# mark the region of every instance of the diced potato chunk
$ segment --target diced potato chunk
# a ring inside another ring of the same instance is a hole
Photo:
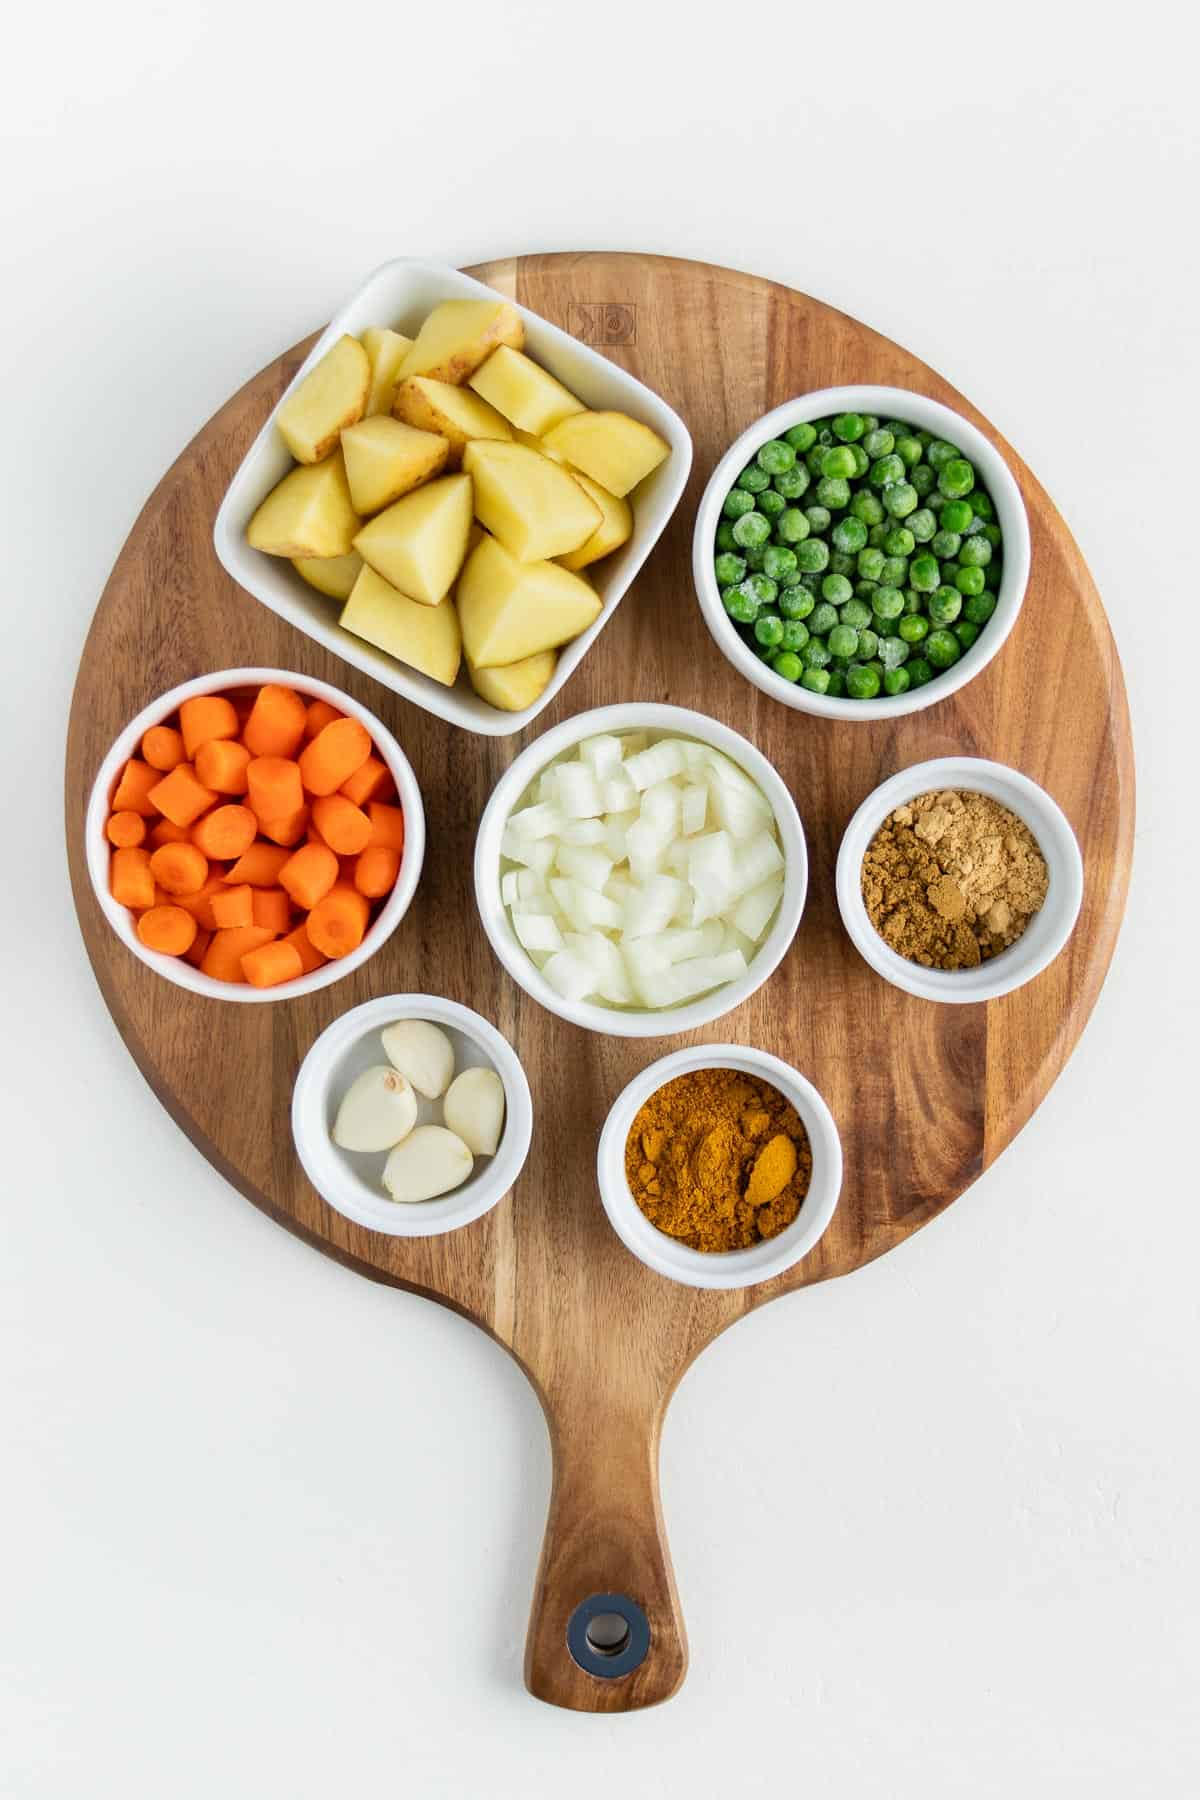
[[[484,669],[474,668],[468,662],[468,671],[472,685],[481,698],[501,710],[513,712],[524,710],[540,697],[553,675],[557,660],[555,650],[543,650],[513,663]]]
[[[454,686],[461,658],[461,636],[455,608],[448,599],[436,606],[419,604],[389,584],[371,568],[364,567],[340,616],[340,624],[347,630],[446,686]]]
[[[359,531],[352,545],[373,569],[412,600],[431,606],[438,605],[448,592],[462,564],[471,524],[471,480],[459,473],[437,479],[396,501]]]
[[[393,410],[395,417],[423,430],[441,434],[449,442],[449,460],[452,467],[459,467],[466,444],[473,438],[511,440],[512,434],[506,421],[497,411],[469,389],[427,377],[411,377],[400,382],[394,395]]]
[[[363,416],[370,385],[370,363],[366,350],[356,338],[347,335],[339,339],[281,406],[276,417],[277,428],[292,455],[302,464],[314,464],[326,457],[337,444],[340,431]]]
[[[589,411],[568,417],[545,434],[546,448],[560,452],[568,462],[618,497],[624,497],[669,454],[669,445],[652,429],[618,411]]]
[[[516,308],[505,300],[453,300],[442,302],[427,316],[400,369],[401,378],[426,375],[455,384],[463,384],[496,347],[506,344],[520,350],[524,341],[524,327]]]
[[[567,466],[567,459],[559,452],[548,446],[543,439],[515,427],[512,433],[513,441],[548,457],[553,461],[563,466]]]
[[[600,599],[584,579],[551,562],[520,563],[496,539],[486,536],[469,557],[458,584],[456,594],[466,653],[475,671],[504,666],[564,644],[591,625],[603,610]]]
[[[622,545],[631,537],[633,528],[633,513],[628,501],[609,492],[582,472],[575,472],[574,478],[601,511],[601,522],[596,531],[581,546],[558,559],[565,568],[577,571],[597,561]]]
[[[366,417],[391,414],[398,369],[413,341],[400,333],[384,328],[373,327],[364,330],[361,340],[370,362],[371,376],[365,412]]]
[[[246,533],[250,546],[270,554],[288,557],[334,558],[348,554],[362,522],[354,510],[341,451],[337,450],[321,462],[292,469],[264,500],[251,519]]]
[[[474,439],[464,451],[463,466],[474,482],[474,513],[483,525],[520,561],[543,561],[577,548],[592,536],[601,523],[601,511],[569,473],[543,456],[520,445]]]
[[[362,558],[353,550],[345,555],[328,558],[293,558],[293,566],[308,584],[326,596],[344,601],[348,597],[363,566]]]
[[[470,386],[515,426],[539,437],[567,416],[585,410],[583,403],[550,373],[520,351],[503,344],[491,354],[470,379]]]
[[[429,479],[446,464],[450,447],[446,438],[426,430],[419,430],[392,417],[372,416],[344,430],[341,442],[353,502],[360,515],[375,513]]]

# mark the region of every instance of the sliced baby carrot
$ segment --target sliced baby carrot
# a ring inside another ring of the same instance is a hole
[[[111,844],[118,847],[136,847],[144,842],[146,835],[146,822],[142,815],[132,811],[113,812],[106,821],[105,834]]]
[[[169,843],[191,843],[191,834],[190,829],[176,825],[167,819],[161,818],[150,830],[147,841],[150,846],[155,849]]]
[[[260,833],[273,843],[291,848],[306,836],[310,814],[309,806],[303,806],[295,813],[285,818],[264,821],[260,823]]]
[[[150,789],[149,797],[155,807],[173,823],[185,827],[190,827],[218,798],[217,794],[197,781],[190,763],[185,762],[178,765]]]
[[[211,909],[217,928],[224,929],[249,926],[259,922],[254,918],[253,897],[255,891],[247,883],[234,887],[223,886],[222,892],[212,894]]]
[[[189,762],[202,745],[215,739],[231,739],[237,737],[239,724],[236,711],[231,701],[222,695],[197,696],[182,703],[180,710],[180,723],[186,756]]]
[[[207,858],[194,844],[170,844],[159,847],[151,854],[150,867],[156,883],[170,895],[193,895],[202,888],[209,874]]]
[[[278,885],[280,871],[287,862],[291,853],[288,849],[261,842],[255,842],[247,850],[227,872],[225,879],[231,885],[246,883],[254,887],[273,887]]]
[[[196,935],[191,946],[184,954],[185,960],[194,966],[199,968],[210,944],[213,932],[198,925]]]
[[[352,886],[340,881],[310,910],[306,927],[311,943],[331,960],[342,957],[359,947],[365,933],[369,917],[369,904],[366,898]]]
[[[220,794],[243,796],[247,791],[246,767],[250,760],[250,751],[241,743],[235,740],[213,739],[201,746],[197,752],[194,765],[197,779]]]
[[[316,798],[312,806],[312,821],[323,839],[338,856],[356,856],[368,845],[372,830],[370,819],[359,807],[340,793]]]
[[[241,964],[245,978],[253,987],[268,988],[299,978],[304,971],[299,953],[294,946],[284,941],[274,941],[242,955]]]
[[[198,931],[197,922],[191,913],[176,905],[156,905],[141,914],[136,927],[138,938],[148,949],[174,956],[185,955],[193,943]]]
[[[304,740],[308,709],[304,700],[293,690],[282,685],[267,683],[260,689],[242,732],[243,741],[253,757],[294,757]]]
[[[307,933],[306,925],[303,921],[293,929],[282,942],[293,945],[300,957],[303,973],[307,974],[313,972],[328,960],[311,942]]]
[[[282,887],[261,889],[250,889],[252,900],[252,924],[272,928],[281,936],[288,934],[291,922],[291,902],[287,893]]]
[[[309,910],[331,890],[338,879],[339,869],[336,855],[325,844],[305,844],[295,851],[279,871],[278,883],[299,907]]]
[[[150,867],[151,859],[150,852],[141,847],[118,847],[112,853],[110,869],[110,891],[113,898],[121,905],[137,910],[153,906],[155,898],[155,879]]]
[[[385,763],[376,755],[372,754],[340,787],[339,792],[361,809],[371,800],[385,801],[395,793],[394,781]]]
[[[218,927],[212,909],[215,896],[226,891],[226,883],[219,870],[213,870],[200,889],[193,893],[181,894],[173,897],[174,903],[183,907],[193,914],[201,928],[212,932]]]
[[[365,849],[357,859],[354,874],[354,886],[369,899],[382,898],[394,887],[399,871],[401,858],[399,852],[386,845],[372,845]]]
[[[149,793],[162,779],[160,773],[149,765],[132,757],[125,765],[113,796],[112,811],[134,811],[145,817],[155,817],[158,810]]]
[[[404,846],[404,816],[401,808],[371,801],[367,809],[372,829],[369,842],[372,847],[382,845],[402,853]]]
[[[246,802],[259,820],[282,820],[293,816],[306,804],[299,764],[294,760],[272,755],[253,757],[247,766],[248,793]]]
[[[182,734],[174,728],[166,725],[158,725],[148,729],[141,740],[141,755],[146,763],[163,773],[167,772],[185,759],[185,750]]]
[[[362,766],[372,751],[371,739],[365,727],[357,719],[343,718],[327,724],[300,754],[299,763],[304,787],[314,796],[331,795]]]
[[[201,964],[202,972],[216,979],[236,983],[246,981],[240,961],[244,955],[272,941],[273,934],[265,928],[247,926],[215,931]]]
[[[192,842],[211,860],[232,860],[242,855],[254,841],[257,835],[258,827],[254,813],[247,807],[239,804],[227,804],[217,806],[200,818],[192,829]]]
[[[324,699],[314,699],[307,707],[305,730],[305,741],[311,741],[327,725],[345,716]]]

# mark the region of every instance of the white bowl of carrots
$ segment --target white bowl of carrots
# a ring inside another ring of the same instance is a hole
[[[272,669],[245,668],[216,672],[182,684],[154,701],[126,727],[104,760],[91,793],[85,827],[89,874],[101,909],[122,941],[146,965],[188,991],[235,1002],[285,999],[326,987],[360,965],[381,946],[405,915],[419,882],[425,847],[424,812],[416,777],[398,742],[375,716],[344,692],[312,678]]]

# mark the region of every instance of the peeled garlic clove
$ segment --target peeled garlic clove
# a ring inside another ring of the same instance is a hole
[[[431,1099],[441,1096],[450,1084],[454,1073],[454,1051],[450,1040],[440,1028],[424,1020],[405,1019],[388,1026],[382,1033],[383,1048],[389,1060],[419,1093]]]
[[[333,1141],[341,1148],[354,1151],[389,1151],[411,1132],[417,1120],[417,1100],[410,1082],[394,1068],[381,1065],[363,1071],[349,1087],[339,1107],[332,1133]]]
[[[486,1067],[472,1067],[462,1071],[451,1084],[445,1096],[443,1110],[446,1125],[461,1138],[475,1155],[493,1155],[498,1145],[504,1121],[505,1097],[502,1080],[494,1070]]]
[[[440,1126],[419,1126],[390,1152],[383,1174],[384,1187],[394,1201],[408,1203],[428,1200],[458,1187],[470,1176],[473,1166],[473,1157],[467,1145],[455,1133]]]

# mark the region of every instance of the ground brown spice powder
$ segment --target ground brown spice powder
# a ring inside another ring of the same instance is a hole
[[[946,791],[926,793],[891,813],[873,839],[862,865],[862,890],[865,907],[876,930],[897,953],[925,967],[947,970],[975,967],[1017,942],[1045,900],[1049,880],[1045,860],[1029,827],[1011,811],[988,796],[972,792]]]
[[[626,1174],[635,1203],[658,1230],[705,1253],[742,1249],[778,1234],[796,1218],[811,1179],[812,1159],[807,1133],[795,1108],[770,1083],[735,1070],[712,1068],[691,1071],[665,1084],[644,1103],[633,1123],[626,1144]]]

